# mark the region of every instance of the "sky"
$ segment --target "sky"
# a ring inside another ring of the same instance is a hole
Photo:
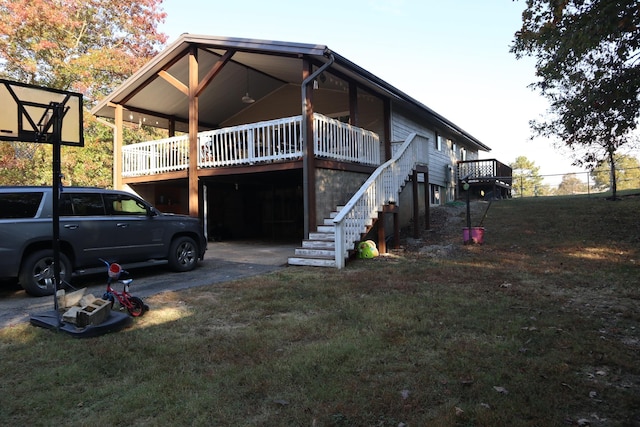
[[[511,163],[520,155],[533,161],[542,175],[563,174],[582,170],[571,165],[572,161],[568,152],[553,147],[553,141],[542,138],[531,139],[529,121],[543,116],[548,106],[547,101],[527,86],[536,81],[533,58],[516,59],[509,51],[515,33],[521,26],[521,15],[525,7],[525,0],[328,0],[305,2],[285,0],[272,1],[256,0],[163,0],[162,7],[168,16],[158,29],[168,35],[170,44],[184,33],[305,43],[323,45],[365,69],[445,117],[492,149],[489,153],[481,153],[481,158],[494,158],[505,164]]]

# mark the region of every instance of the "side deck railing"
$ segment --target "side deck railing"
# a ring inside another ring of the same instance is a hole
[[[263,163],[286,161],[301,158],[303,154],[302,116],[290,117],[212,130],[198,133],[198,168],[206,168],[249,165]],[[380,164],[380,142],[377,134],[327,117],[320,114],[314,114],[314,152],[317,157],[375,166]],[[133,144],[123,146],[122,151],[123,177],[150,175],[188,169],[189,165],[189,143],[188,134],[164,139]]]
[[[467,182],[474,183],[494,183],[499,184],[505,187],[511,187],[512,183],[512,168],[494,159],[487,159],[483,160],[458,161],[458,180],[465,178]]]
[[[361,234],[365,232],[384,205],[391,202],[398,203],[399,193],[417,164],[428,164],[428,138],[412,133],[394,153],[392,158],[377,168],[369,178],[336,216],[333,221],[335,225],[335,262],[337,268],[343,268],[350,251],[355,249],[355,243],[361,239]]]

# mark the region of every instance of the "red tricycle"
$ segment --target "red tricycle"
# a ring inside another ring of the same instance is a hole
[[[106,292],[104,293],[102,298],[111,302],[112,309],[116,306],[124,307],[132,317],[138,317],[143,315],[149,308],[142,300],[141,298],[131,295],[129,291],[129,287],[133,279],[119,279],[122,274],[128,275],[129,273],[123,269],[118,263],[109,263],[108,261],[101,259],[108,267],[108,276]],[[123,290],[121,293],[112,287],[113,280],[123,284]]]

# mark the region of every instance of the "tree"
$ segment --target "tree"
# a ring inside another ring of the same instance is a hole
[[[524,156],[518,156],[514,162],[509,165],[512,169],[513,183],[512,192],[519,197],[544,195],[547,192],[542,184],[543,179],[539,174],[539,167],[535,166],[535,163]]]
[[[90,107],[148,61],[166,43],[166,35],[157,31],[157,24],[163,21],[166,15],[160,8],[162,0],[133,0],[125,3],[112,0],[0,0],[0,77],[46,87],[83,93],[85,106]],[[62,148],[62,168],[68,182],[78,185],[108,186],[111,182],[111,171],[107,169],[111,162],[112,137],[109,129],[101,125],[89,114],[85,114],[84,147],[80,149],[67,147]],[[0,143],[0,169],[6,169],[0,175],[0,184],[35,184],[50,183],[51,148],[39,146],[31,159],[12,156],[10,144]]]
[[[534,134],[557,138],[580,155],[574,163],[591,168],[604,159],[608,159],[611,170],[613,198],[616,199],[616,185],[614,156],[637,127],[640,107],[640,11],[636,0],[526,0],[527,7],[523,14],[523,27],[517,32],[511,50],[517,57],[536,56],[536,74],[539,80],[531,86],[551,101],[549,115],[545,121],[531,121]]]
[[[5,77],[26,83],[64,90],[73,90],[82,93],[91,104],[133,73],[162,47],[166,41],[166,35],[157,32],[157,24],[165,19],[166,14],[158,8],[163,0],[134,0],[126,2],[111,0],[0,0],[0,57],[2,61],[1,74]]]
[[[616,186],[618,190],[623,190],[627,189],[640,188],[640,161],[635,157],[628,155],[615,155],[616,171]],[[611,184],[611,179],[610,174],[611,168],[607,160],[601,161],[591,173],[596,186],[603,189],[610,188]]]
[[[586,193],[588,189],[586,184],[573,174],[567,174],[562,177],[562,180],[558,187],[556,194],[559,195],[569,195],[582,193]]]

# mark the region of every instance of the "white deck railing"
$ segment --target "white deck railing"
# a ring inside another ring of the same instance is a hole
[[[375,166],[380,165],[380,145],[378,135],[373,132],[362,129],[319,114],[314,114],[314,128],[315,156],[346,161]]]
[[[258,163],[283,161],[301,158],[303,154],[302,117],[296,116],[201,132],[198,135],[198,168],[250,165]],[[380,164],[380,145],[379,138],[375,133],[343,123],[319,114],[314,114],[314,151],[316,156],[341,161],[353,162],[375,166]],[[123,146],[123,177],[149,175],[187,169],[189,165],[189,142],[187,134],[175,137]]]
[[[335,225],[335,257],[336,267],[343,268],[349,251],[355,249],[355,243],[361,239],[361,234],[365,232],[383,206],[391,202],[398,203],[399,194],[404,184],[417,164],[427,164],[428,156],[428,138],[412,133],[395,152],[392,159],[379,166],[359,190],[340,211],[333,221]]]

